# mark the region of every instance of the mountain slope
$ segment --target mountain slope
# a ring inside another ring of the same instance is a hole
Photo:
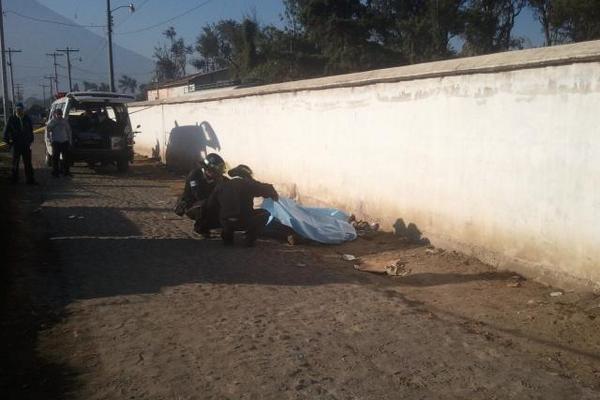
[[[15,13],[28,17],[56,21],[68,24],[76,24],[34,0],[4,0],[3,5],[5,12],[5,29],[6,37],[5,46],[22,50],[22,53],[14,54],[13,59],[15,82],[24,85],[25,97],[33,95],[41,97],[41,88],[39,84],[48,84],[48,80],[42,77],[54,75],[53,59],[45,55],[59,48],[69,47],[79,49],[79,53],[72,53],[71,58],[73,83],[77,82],[82,87],[81,81],[108,82],[108,66],[106,29],[77,27],[39,22],[19,16]],[[113,48],[115,75],[115,86],[123,73],[135,78],[140,83],[148,82],[152,76],[153,63],[150,59],[115,44],[113,39]],[[68,90],[66,63],[66,57],[58,58],[59,89],[63,91]]]

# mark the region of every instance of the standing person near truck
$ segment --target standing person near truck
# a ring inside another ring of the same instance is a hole
[[[220,226],[218,209],[211,209],[208,205],[207,200],[217,185],[228,178],[224,175],[226,167],[225,161],[217,154],[210,152],[204,159],[200,161],[199,165],[188,174],[185,184],[184,191],[175,208],[175,213],[180,216],[186,215],[195,221],[194,228],[195,232],[205,237],[209,237],[211,229],[219,228]]]
[[[37,184],[34,178],[31,153],[31,146],[34,140],[33,127],[31,119],[25,113],[23,103],[17,103],[15,107],[15,114],[9,117],[4,132],[4,140],[12,149],[13,158],[12,161],[12,172],[11,183],[17,183],[19,179],[19,167],[20,159],[23,159],[26,181],[27,184],[33,185]]]
[[[59,177],[61,171],[66,176],[72,176],[70,172],[69,151],[72,144],[72,132],[69,122],[63,117],[61,108],[54,111],[54,118],[46,125],[46,134],[48,139],[52,146],[52,165],[53,169],[52,176]],[[61,161],[61,155],[62,157],[62,164]]]

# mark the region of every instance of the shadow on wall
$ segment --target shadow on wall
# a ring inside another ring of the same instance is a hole
[[[161,151],[160,144],[158,140],[156,140],[156,144],[155,145],[152,149],[151,152],[151,158],[155,160],[160,160],[161,156]]]
[[[427,238],[422,236],[422,233],[414,223],[410,223],[407,225],[401,217],[393,224],[395,236],[396,235],[406,238],[412,243],[423,245],[430,245],[430,240]]]
[[[179,172],[187,172],[193,168],[198,161],[208,153],[209,148],[217,151],[221,150],[220,142],[210,123],[204,120],[201,124],[179,126],[175,120],[175,126],[170,132],[165,155],[165,162],[168,169]]]

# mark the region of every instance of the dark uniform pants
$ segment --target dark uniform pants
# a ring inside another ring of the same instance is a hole
[[[70,144],[67,140],[67,142],[52,142],[52,150],[53,152],[52,157],[53,175],[58,175],[61,170],[65,174],[69,174],[69,150]],[[60,157],[62,154],[62,163]]]
[[[218,210],[207,210],[205,204],[205,200],[201,200],[194,203],[190,206],[186,208],[185,213],[186,216],[195,221],[194,227],[194,231],[200,234],[208,235],[210,230],[221,227],[218,216]]]
[[[12,151],[13,155],[12,164],[12,179],[14,182],[18,181],[19,173],[19,166],[20,160],[22,157],[24,166],[25,174],[27,182],[33,182],[34,180],[33,170],[32,163],[31,150],[30,145],[21,145],[13,144],[13,148]]]
[[[235,231],[245,231],[247,245],[253,245],[256,240],[257,236],[265,226],[270,216],[269,212],[263,209],[254,209],[250,215],[244,216],[237,218],[226,218],[221,220],[222,230],[222,239],[226,245],[233,244]]]

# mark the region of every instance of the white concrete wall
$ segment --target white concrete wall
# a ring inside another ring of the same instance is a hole
[[[143,133],[137,137],[137,151],[149,155],[158,144],[163,159],[171,130],[177,125],[206,134],[212,128],[219,142],[220,152],[230,164],[247,163],[262,180],[291,185],[303,201],[339,206],[370,219],[380,221],[389,230],[398,218],[415,223],[435,245],[466,251],[498,267],[514,269],[543,281],[592,286],[600,286],[600,89],[600,41],[585,44],[531,51],[423,65],[420,77],[415,66],[337,77],[272,86],[236,94],[229,92],[161,103],[140,103],[131,107],[133,125],[141,124]],[[461,65],[471,65],[461,72]]]
[[[155,90],[149,89],[147,92],[147,100],[151,101],[155,100],[171,98],[185,95],[185,89],[188,85],[187,84],[181,86],[162,88],[157,89],[159,90],[153,89]]]

